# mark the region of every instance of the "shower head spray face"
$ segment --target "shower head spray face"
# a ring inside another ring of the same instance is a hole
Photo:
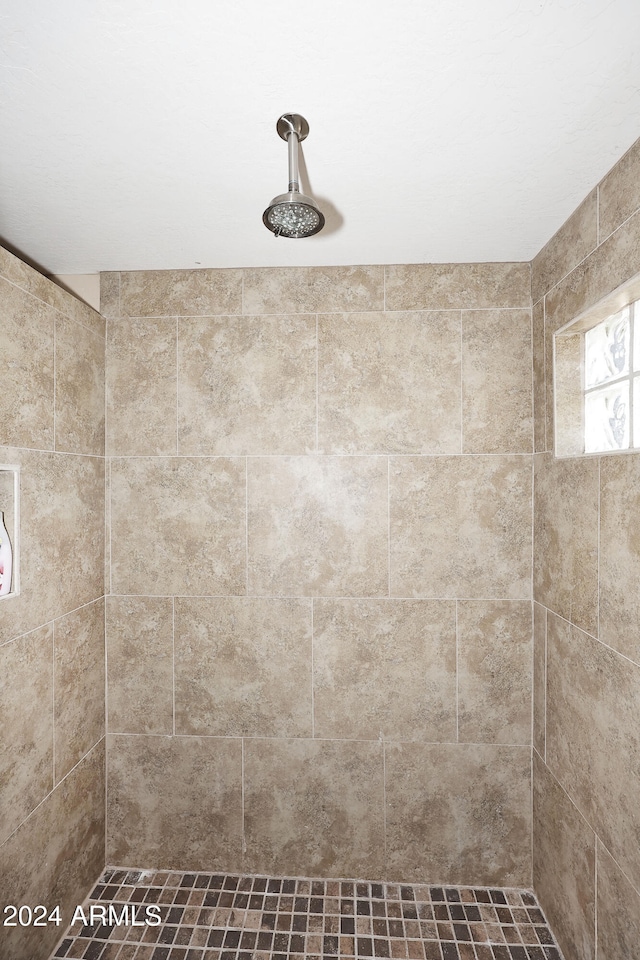
[[[299,189],[298,168],[298,144],[308,136],[309,128],[307,121],[298,114],[285,114],[278,119],[277,132],[288,143],[289,173],[288,193],[275,197],[263,215],[263,221],[266,227],[276,235],[291,238],[302,238],[314,235],[322,229],[325,223],[325,219],[314,200],[302,194]]]
[[[296,191],[293,191],[275,198],[263,214],[263,222],[275,235],[291,238],[302,238],[314,235],[323,228],[325,221],[324,217],[317,207],[314,200]]]

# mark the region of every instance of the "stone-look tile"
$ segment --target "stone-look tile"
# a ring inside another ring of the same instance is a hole
[[[172,454],[177,453],[177,321],[173,319],[125,319],[110,319],[108,323],[106,389],[107,427],[107,454],[113,456],[138,456]]]
[[[308,737],[312,735],[311,642],[311,600],[236,598],[178,598],[176,602],[175,627],[175,689],[176,733],[222,736]]]
[[[548,615],[547,646],[547,764],[611,853],[636,887],[640,886],[640,862],[636,854],[640,843],[640,808],[637,799],[640,794],[640,726],[638,722],[638,691],[640,687],[640,668],[604,645],[554,615]]]
[[[599,209],[600,239],[604,239],[640,208],[640,139],[633,145],[604,178],[599,185]]]
[[[459,601],[457,607],[458,655],[459,741],[518,744],[522,745],[531,743],[531,693],[532,687],[531,666],[532,618],[530,601],[515,601],[484,600],[480,601]]]
[[[380,266],[319,266],[308,267],[257,268],[244,270],[244,314],[323,313],[384,310],[384,268]]]
[[[599,568],[600,612],[600,639],[640,664],[640,536],[637,520],[640,515],[640,455],[606,457],[601,458],[600,495],[600,564]]]
[[[316,448],[316,320],[309,316],[262,317],[187,319],[179,322],[178,376],[179,380],[178,406],[179,452],[184,455],[237,455],[302,454]]]
[[[0,276],[7,280],[16,287],[38,299],[68,318],[74,320],[104,337],[104,319],[100,314],[73,295],[0,246]]]
[[[115,594],[172,595],[244,594],[246,564],[245,461],[226,459],[141,458],[137,459],[113,460],[111,470],[112,522],[111,527],[112,589]]]
[[[232,269],[203,269],[191,270],[132,271],[120,273],[120,316],[135,317],[202,316],[240,314],[242,310],[242,270]]]
[[[533,745],[544,761],[546,757],[546,646],[547,616],[546,609],[537,603],[533,603]]]
[[[459,744],[433,745],[403,743],[385,745],[387,870],[390,879],[453,884],[528,886],[531,878],[531,856],[530,752],[529,748],[498,745]]]
[[[3,387],[3,401],[4,413],[0,427],[0,443],[43,449],[52,449],[54,440],[54,331],[56,314],[53,309],[0,278],[0,318],[2,326],[2,350],[0,354],[0,377]]]
[[[429,741],[456,741],[456,666],[455,603],[451,601],[395,600],[319,600],[314,602],[314,699],[315,733],[316,737],[363,739],[401,739]]]
[[[532,261],[531,266],[532,297],[534,304],[594,250],[597,244],[597,189],[594,189],[576,209]]]
[[[436,454],[461,452],[460,429],[460,314],[456,311],[435,313],[386,313],[321,316],[319,320],[318,426],[319,448],[326,453],[395,453]]]
[[[636,955],[640,941],[640,896],[630,883],[603,845],[598,840],[597,847],[597,955],[600,960],[616,960]]]
[[[55,450],[98,456],[104,456],[105,448],[105,339],[77,323],[64,319],[56,321],[55,352],[56,371],[55,406]]]
[[[504,456],[393,458],[390,462],[390,534],[391,594],[396,596],[455,597],[497,597],[515,599],[530,597],[531,584],[531,466],[529,457]]]
[[[546,404],[547,400],[545,336],[544,321],[544,301],[540,301],[532,307],[532,338],[533,360],[533,406],[534,428],[534,452],[541,452],[547,450],[546,431]],[[552,371],[548,371],[551,377]]]
[[[119,864],[142,864],[149,868],[192,870],[240,869],[242,853],[242,744],[240,740],[108,735],[107,831],[107,862]]]
[[[59,928],[53,923],[40,927],[4,928],[2,932],[2,955],[9,960],[32,960],[46,957],[53,951],[65,928],[71,921],[76,905],[83,903],[104,865],[105,836],[104,821],[105,808],[104,745],[103,740],[70,774],[32,815],[0,849],[0,900],[1,904],[60,906],[62,923]]]
[[[549,455],[535,457],[534,500],[534,599],[556,613],[595,635],[597,631],[598,603],[598,460],[593,458],[557,460]]]
[[[527,310],[499,310],[463,311],[462,317],[462,452],[467,453],[531,453],[533,440],[532,383],[532,344],[531,311]]]
[[[59,782],[86,753],[105,735],[105,680],[104,601],[100,599],[58,620],[54,623],[54,685],[55,783]]]
[[[110,733],[151,734],[171,734],[173,730],[173,600],[166,597],[111,597],[106,598],[106,619],[108,710],[108,729]]]
[[[46,625],[25,636],[0,647],[0,728],[2,732],[0,743],[0,842],[6,839],[44,798],[53,787],[53,642],[51,625]]]
[[[529,263],[513,262],[509,263],[466,263],[394,265],[385,267],[385,309],[390,310],[432,310],[513,308],[518,307],[529,308],[531,301],[530,268]]]
[[[104,460],[97,458],[20,450],[6,447],[1,456],[9,463],[21,464],[21,593],[17,597],[2,601],[2,619],[0,623],[0,641],[7,640],[63,615],[103,595],[104,519]]]
[[[333,877],[380,877],[384,870],[383,769],[382,743],[297,740],[255,740],[245,741],[245,868],[248,872]]]
[[[120,272],[100,272],[100,310],[102,315],[106,318],[117,318],[121,316],[120,305]]]
[[[587,309],[638,273],[640,266],[640,213],[633,216],[555,287],[546,295],[547,327],[553,332],[580,315]]]
[[[534,752],[533,783],[533,875],[535,892],[567,960],[593,960],[595,953],[595,835],[539,757]]]
[[[248,593],[261,595],[350,596],[386,595],[388,591],[387,461],[382,458],[305,458],[253,459],[248,460]]]

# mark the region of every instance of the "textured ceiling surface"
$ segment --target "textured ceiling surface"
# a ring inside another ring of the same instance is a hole
[[[0,238],[51,273],[82,273],[118,269],[512,260],[530,260],[640,133],[639,0],[400,0],[300,0],[295,4],[274,0],[28,0],[0,0],[0,129]],[[262,211],[287,184],[287,149],[274,127],[281,113],[302,112],[311,128],[302,148],[302,186],[317,198],[328,224],[319,236],[303,240],[276,238],[262,226]]]

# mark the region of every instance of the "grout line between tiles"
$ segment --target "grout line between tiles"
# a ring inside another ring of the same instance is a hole
[[[304,742],[357,743],[376,744],[381,742],[380,736],[373,735],[369,738],[357,737],[298,736],[294,735],[268,737],[258,734],[249,736],[245,733],[216,735],[199,732],[195,734],[176,734],[176,739],[180,740],[199,739],[236,741],[243,739],[247,741],[282,742]],[[386,741],[391,744],[417,744],[427,746],[448,746],[483,747],[492,746],[502,748],[515,748],[530,751],[532,745],[528,742],[506,742],[492,743],[488,741],[475,741],[433,740],[407,739],[399,737],[395,737]],[[110,735],[114,737],[132,738],[165,739],[170,735],[162,733],[133,733],[113,730]]]
[[[460,419],[460,431],[459,438],[460,456],[464,455],[464,409],[463,386],[463,328],[462,311],[460,311],[460,353],[459,376]]]
[[[96,741],[65,775],[55,785],[15,828],[0,844],[0,849],[10,841],[17,832],[49,799],[75,771],[90,755],[100,744],[106,738],[102,737]]]
[[[108,736],[109,731],[108,714],[108,694],[109,690],[108,677],[108,645],[107,641],[108,637],[107,600],[105,596],[104,605],[104,625],[105,647],[105,723],[104,727],[105,751],[105,783],[104,806],[104,821],[105,825],[104,836],[104,860],[106,865],[108,852],[107,848],[108,838],[108,789],[109,777],[108,779],[109,765]]]
[[[596,188],[596,248],[600,245],[601,240],[600,217],[600,184],[598,184]]]

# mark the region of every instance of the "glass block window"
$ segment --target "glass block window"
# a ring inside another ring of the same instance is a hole
[[[640,300],[637,300],[585,332],[584,337],[584,405],[583,412],[584,434],[584,451],[590,453],[623,450],[640,447]]]

